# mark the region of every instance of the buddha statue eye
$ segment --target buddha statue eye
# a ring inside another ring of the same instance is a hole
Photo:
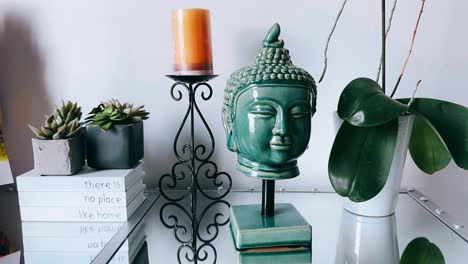
[[[290,112],[291,117],[299,119],[299,118],[303,118],[307,116],[309,113],[309,111],[307,107],[303,106],[296,106],[292,108]]]
[[[258,118],[268,118],[273,117],[276,113],[276,112],[275,108],[269,105],[254,105],[249,113],[253,115]]]

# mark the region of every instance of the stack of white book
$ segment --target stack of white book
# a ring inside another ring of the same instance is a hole
[[[91,263],[94,259],[112,238],[117,233],[124,223],[79,223],[57,222],[22,222],[23,238],[23,247],[25,263],[30,264],[40,264],[61,263],[74,264]],[[132,263],[142,247],[146,239],[146,235],[144,225],[138,225],[128,238],[122,245],[109,263],[118,264],[127,264]]]
[[[42,176],[33,170],[16,177],[21,217],[22,221],[55,221],[78,222],[126,222],[130,217],[143,202],[145,198],[144,193],[146,186],[143,182],[144,171],[142,161],[131,169],[96,170],[87,168],[72,176]]]

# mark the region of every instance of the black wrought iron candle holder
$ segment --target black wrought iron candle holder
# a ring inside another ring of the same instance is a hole
[[[191,76],[183,75],[166,75],[175,81],[170,90],[172,99],[176,101],[182,101],[184,89],[188,94],[188,100],[189,104],[181,124],[174,139],[173,150],[178,161],[172,166],[171,173],[161,176],[159,183],[160,194],[168,201],[161,208],[160,217],[164,226],[173,230],[175,237],[181,244],[177,253],[179,263],[182,263],[182,255],[185,249],[185,259],[190,262],[205,261],[208,257],[208,248],[214,252],[214,264],[217,259],[217,253],[211,242],[215,240],[219,232],[219,227],[227,224],[229,220],[228,216],[218,211],[209,213],[210,209],[217,208],[221,206],[229,208],[229,203],[223,199],[229,192],[232,186],[232,180],[229,174],[225,172],[218,172],[218,167],[211,159],[215,149],[215,141],[211,130],[198,105],[196,98],[198,93],[203,101],[207,101],[212,97],[213,89],[207,82],[218,75]],[[195,120],[198,115],[208,133],[210,142],[208,147],[202,143],[195,143]],[[190,144],[178,145],[183,130],[188,120],[190,124]],[[216,190],[204,190],[199,182],[203,179],[211,181]],[[208,200],[208,205],[202,209],[198,203],[200,199]],[[189,179],[189,186],[181,190],[180,186]],[[178,210],[179,214],[168,213],[170,207]],[[185,225],[181,223],[179,217],[184,217],[189,224]],[[203,221],[208,221],[210,216],[214,219],[206,225],[201,225]],[[204,237],[203,233],[207,233],[209,237]],[[189,233],[189,238],[183,238]],[[204,226],[205,230],[199,230]],[[187,231],[191,228],[191,234]],[[176,190],[179,192],[170,192]]]

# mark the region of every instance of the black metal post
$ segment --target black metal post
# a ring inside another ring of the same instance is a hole
[[[192,225],[192,249],[197,249],[197,234],[198,230],[197,207],[197,190],[198,184],[193,184],[191,191],[191,203]],[[194,110],[195,96],[194,94],[193,83],[189,83],[189,100],[190,116],[191,150],[192,156],[196,152],[195,145],[195,137],[194,126],[195,128]],[[195,177],[196,177],[196,160],[193,156],[190,160],[191,164],[191,174],[192,182],[195,183],[196,181]],[[197,263],[197,258],[194,262]]]
[[[275,180],[262,180],[262,213],[263,217],[270,217],[274,215],[275,197]]]

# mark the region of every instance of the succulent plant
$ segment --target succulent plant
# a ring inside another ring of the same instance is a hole
[[[106,131],[110,129],[113,125],[123,125],[135,123],[148,119],[149,112],[147,112],[143,109],[144,105],[134,107],[133,104],[127,103],[121,103],[115,99],[111,99],[106,102],[102,102],[89,113],[85,120],[85,123],[92,123],[92,125],[98,126]]]
[[[50,140],[65,139],[71,138],[77,135],[81,130],[82,125],[80,121],[82,115],[81,108],[82,107],[78,107],[77,103],[73,103],[69,100],[66,104],[62,99],[62,104],[61,108],[57,107],[52,115],[46,117],[45,124],[39,129],[33,126],[29,125],[29,127],[35,134],[38,139]]]

